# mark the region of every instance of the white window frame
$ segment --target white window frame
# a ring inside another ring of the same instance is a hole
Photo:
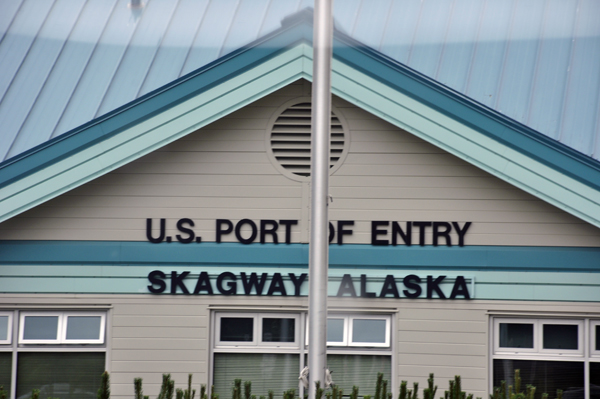
[[[492,335],[490,342],[489,382],[488,388],[491,392],[493,388],[494,371],[493,362],[497,360],[510,359],[532,361],[551,361],[581,363],[584,368],[584,389],[586,399],[590,394],[589,374],[591,363],[600,363],[600,348],[595,349],[596,329],[600,324],[600,319],[597,315],[576,317],[560,317],[563,315],[532,315],[528,317],[516,317],[512,315],[500,315],[491,315],[489,326]],[[524,352],[518,347],[519,351],[509,350],[513,348],[499,348],[499,323],[534,323],[534,341],[535,351]],[[565,325],[578,325],[578,350],[560,349],[543,349],[543,326],[548,324]]]
[[[344,347],[348,346],[349,333],[348,332],[349,316],[333,315],[328,315],[327,319],[339,319],[343,320],[343,332],[342,330],[343,337],[342,342],[336,341],[326,343],[327,346],[337,346]],[[306,344],[308,345],[308,324],[307,322]]]
[[[589,335],[590,339],[589,346],[590,350],[589,352],[591,357],[595,358],[599,358],[600,356],[600,348],[595,348],[597,329],[598,326],[600,326],[600,320],[590,320],[589,326],[590,330],[590,334]]]
[[[368,315],[354,315],[348,317],[348,346],[353,347],[390,347],[390,342],[391,318],[390,316]],[[385,320],[385,342],[381,343],[373,342],[365,342],[353,341],[353,329],[355,320]]]
[[[61,321],[61,312],[21,312],[20,315],[19,329],[19,333],[18,344],[61,344],[61,339],[63,323]],[[52,340],[26,339],[24,338],[25,326],[25,321],[26,317],[40,317],[38,316],[47,317],[57,317],[57,326],[56,339]]]
[[[496,318],[494,321],[494,353],[499,354],[526,354],[537,353],[539,349],[539,342],[538,335],[539,333],[536,320],[532,319],[514,318]],[[529,324],[533,325],[533,348],[522,348],[500,347],[500,324]]]
[[[215,343],[216,347],[239,347],[244,346],[253,347],[257,346],[258,338],[258,326],[257,313],[217,313],[215,320]],[[253,329],[252,331],[253,337],[252,341],[221,341],[221,318],[244,318],[253,320]]]
[[[583,356],[584,352],[584,320],[558,319],[541,319],[538,321],[539,325],[539,331],[538,335],[539,343],[539,353],[544,354],[564,356]],[[543,346],[543,331],[544,325],[578,325],[577,349],[545,349]]]
[[[494,355],[521,355],[526,356],[530,355],[538,357],[548,356],[557,357],[566,357],[571,356],[582,357],[584,353],[584,320],[580,319],[536,318],[513,318],[495,317],[493,325],[494,331]],[[578,325],[578,349],[543,349],[543,329],[544,325]],[[500,325],[505,323],[510,324],[533,324],[534,332],[534,348],[514,348],[500,347]]]
[[[103,344],[105,339],[106,321],[106,313],[84,312],[64,312],[63,315],[63,343],[68,344]],[[68,317],[100,317],[100,324],[99,339],[67,339]]]
[[[338,342],[336,341],[332,342],[328,341],[326,346],[339,348],[344,347],[350,347],[355,348],[359,347],[368,348],[374,347],[381,348],[389,348],[391,344],[391,315],[363,314],[353,314],[349,315],[341,314],[329,314],[326,319],[340,319],[344,320],[343,333],[343,342]],[[362,319],[385,320],[385,342],[381,343],[367,342],[355,342],[352,340],[353,326],[353,321],[357,319]],[[306,324],[306,337],[305,344],[308,348],[308,321]]]
[[[282,347],[299,348],[300,336],[299,338],[300,328],[300,314],[270,313],[259,313],[258,317],[259,331],[258,330],[259,336],[258,346],[265,347]],[[294,341],[290,342],[268,341],[262,341],[262,337],[263,331],[262,332],[263,325],[262,321],[267,318],[294,319]]]
[[[24,312],[20,312],[19,323],[19,331],[18,344],[43,344],[47,345],[60,344],[76,345],[87,344],[104,344],[105,339],[106,321],[106,312],[32,312],[26,311]],[[24,339],[25,323],[25,318],[31,316],[58,317],[57,330],[56,339],[51,340],[29,339]],[[75,340],[66,338],[68,317],[87,316],[100,317],[100,324],[99,339],[83,339]]]
[[[0,340],[0,345],[8,345],[12,343],[13,321],[13,312],[0,312],[0,317],[3,317],[8,316],[7,329],[7,339],[3,340]]]
[[[248,313],[236,312],[217,312],[215,315],[215,349],[234,348],[293,348],[298,349],[300,340],[299,336],[300,328],[300,315],[293,313],[281,313],[259,312]],[[262,321],[266,318],[294,319],[294,342],[262,341]],[[253,319],[253,341],[221,341],[221,318],[244,318]]]
[[[212,364],[209,368],[209,381],[213,381],[215,376],[214,361],[216,355],[224,353],[286,354],[299,355],[300,369],[306,366],[306,358],[308,354],[308,312],[303,309],[280,309],[252,311],[248,312],[238,309],[215,309],[211,311],[210,359]],[[394,355],[391,343],[392,339],[393,313],[381,311],[357,313],[350,311],[338,310],[339,313],[332,313],[328,315],[328,319],[336,318],[344,320],[344,344],[328,342],[328,353],[343,355],[356,355],[385,356],[391,358],[392,372],[392,382],[390,386],[394,386]],[[386,321],[386,343],[356,343],[356,345],[349,345],[349,328],[352,319],[378,319]],[[295,318],[295,343],[275,342],[262,342],[262,322],[263,318]],[[253,342],[220,341],[221,321],[222,317],[238,317],[253,318]],[[299,396],[303,397],[305,391],[303,387],[299,384]]]

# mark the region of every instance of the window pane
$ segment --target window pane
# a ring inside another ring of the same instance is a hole
[[[386,343],[386,320],[378,319],[354,319],[353,323],[352,342],[357,343],[361,342],[368,343]]]
[[[26,316],[23,336],[24,340],[57,340],[58,316]]]
[[[254,319],[252,318],[230,317],[222,317],[221,320],[220,341],[232,341],[253,342],[253,327]]]
[[[97,390],[100,386],[101,376],[105,368],[105,358],[104,353],[71,353],[49,352],[43,353],[26,352],[18,354],[18,361],[17,398],[30,398],[33,389],[40,390],[39,398],[82,399],[97,399]]]
[[[295,318],[262,318],[262,342],[295,342]]]
[[[12,352],[0,352],[0,387],[1,385],[9,398],[10,391],[11,374],[12,364]]]
[[[578,325],[543,324],[543,349],[578,349]]]
[[[343,342],[344,324],[344,319],[329,318],[327,322],[327,342]]]
[[[66,339],[69,340],[97,340],[100,338],[101,316],[68,316]]]
[[[300,374],[298,354],[249,354],[215,353],[214,382],[215,392],[222,398],[227,398],[231,396],[234,379],[240,379],[252,382],[252,395],[261,396],[267,396],[270,389],[275,392],[275,398],[281,398],[284,390],[295,389],[298,394],[299,383],[298,376]]]
[[[514,370],[519,368],[522,381],[521,385],[523,392],[528,384],[536,386],[536,398],[543,393],[548,393],[551,398],[556,397],[556,390],[560,389],[564,391],[564,398],[573,399],[584,399],[584,362],[535,361],[529,360],[517,360],[495,359],[493,362],[493,386],[499,387],[503,379],[508,387],[510,385],[514,386]]]
[[[500,342],[498,346],[508,348],[534,348],[534,341],[533,334],[534,336],[533,324],[509,323],[500,323],[500,329],[499,334]]]
[[[331,372],[334,383],[344,390],[344,396],[349,395],[352,391],[352,387],[355,385],[359,387],[359,396],[370,395],[374,396],[376,388],[377,373],[384,373],[384,380],[388,380],[387,392],[391,392],[391,356],[363,355],[336,355],[328,354],[327,359],[327,365]]]
[[[0,316],[0,340],[4,340],[3,341],[8,339],[8,332],[9,324],[8,326],[9,317],[7,316]]]
[[[600,399],[600,363],[592,362],[590,364],[590,399]]]

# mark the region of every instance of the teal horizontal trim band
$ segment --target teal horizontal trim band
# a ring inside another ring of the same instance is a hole
[[[153,244],[146,242],[81,241],[0,241],[0,264],[45,265],[153,265],[160,266],[171,265],[242,266],[285,267],[308,267],[308,244],[268,244],[210,243],[192,244],[170,243]],[[369,245],[349,244],[341,246],[330,245],[330,268],[371,269],[446,269],[502,271],[600,272],[600,248],[552,247],[483,246],[451,247],[415,246],[377,247]]]

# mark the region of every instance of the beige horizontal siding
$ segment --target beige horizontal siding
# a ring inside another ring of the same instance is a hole
[[[487,325],[481,319],[474,321],[465,321],[460,319],[446,320],[441,320],[437,319],[432,316],[425,320],[406,319],[401,315],[398,325],[398,329],[403,332],[412,331],[436,331],[443,334],[450,333],[478,334],[487,332]]]
[[[163,350],[179,350],[194,351],[205,350],[207,346],[206,340],[200,340],[195,337],[186,339],[184,338],[173,339],[170,337],[163,337],[159,338],[155,337],[149,338],[135,337],[133,338],[117,337],[112,339],[112,350],[146,350],[149,348],[154,348],[159,347]],[[139,328],[147,328],[147,326],[140,325]]]
[[[205,371],[206,367],[198,361],[192,360],[170,360],[158,359],[155,357],[154,361],[150,362],[146,360],[138,361],[112,361],[112,368],[116,373],[133,370],[139,370],[140,373],[157,373],[159,383],[154,386],[160,386],[160,376],[166,370],[186,370],[182,373],[199,373]],[[126,396],[118,394],[114,396]]]
[[[433,355],[437,356],[442,353],[449,356],[480,356],[486,353],[488,347],[484,344],[468,343],[459,344],[432,342],[421,343],[409,342],[398,342],[397,347],[398,351],[406,355]]]
[[[307,308],[307,298],[283,298],[274,303],[272,298],[258,297],[118,295],[14,295],[0,294],[0,304],[5,308],[54,308],[67,309],[86,305],[110,309],[108,344],[108,367],[111,373],[111,396],[116,399],[123,399],[133,397],[133,378],[143,378],[144,393],[153,397],[158,394],[163,373],[171,373],[178,389],[186,386],[188,373],[193,373],[194,388],[199,390],[201,383],[207,384],[211,367],[209,352],[210,308],[255,311],[260,308],[283,312]],[[600,317],[600,310],[596,303],[496,301],[384,300],[357,298],[329,298],[330,311],[379,311],[395,315],[394,343],[395,395],[401,381],[418,382],[422,391],[429,373],[434,373],[440,394],[447,388],[447,381],[461,374],[463,390],[485,398],[490,376],[488,370],[489,344],[488,331],[490,314],[504,314],[512,312],[526,312],[540,316],[563,315],[586,317]]]
[[[182,327],[205,327],[207,324],[207,316],[199,316],[189,317],[189,315],[177,316],[168,315],[146,316],[119,315],[113,317],[113,327],[158,327],[166,325],[176,325]]]
[[[380,188],[384,189],[389,188],[411,189],[416,188],[429,189],[433,190],[442,189],[438,195],[442,195],[446,190],[453,189],[471,188],[476,189],[498,189],[502,190],[511,189],[511,186],[491,176],[479,177],[468,176],[448,178],[439,176],[373,176],[369,177],[363,176],[357,176],[353,177],[336,175],[330,179],[330,187],[335,188]]]
[[[0,225],[0,239],[146,241],[145,219],[166,218],[170,237],[177,233],[173,227],[179,218],[191,218],[195,223],[194,232],[206,242],[215,240],[215,218],[237,221],[248,218],[257,222],[261,219],[290,219],[299,220],[292,233],[292,242],[308,242],[309,183],[286,178],[273,163],[267,152],[269,144],[267,130],[274,113],[290,99],[310,96],[310,84],[301,81],[290,85],[190,135]],[[405,221],[473,221],[466,237],[466,245],[547,246],[600,246],[600,230],[542,201],[340,99],[333,98],[336,111],[349,128],[349,152],[344,162],[330,178],[332,202],[329,206],[330,220],[355,220],[354,235],[345,237],[345,243],[367,244],[371,242],[371,220],[398,221],[403,226]],[[224,241],[236,241],[232,234],[224,237]],[[413,228],[413,243],[417,241],[417,229]],[[425,243],[431,244],[430,228]],[[457,242],[457,235],[452,233],[453,244]]]
[[[434,331],[426,331],[420,330],[416,331],[412,330],[413,331],[402,331],[402,341],[407,344],[417,342],[429,343],[432,342],[446,344],[473,344],[484,345],[487,343],[485,334],[480,333],[468,334],[461,332],[444,332],[442,333]]]

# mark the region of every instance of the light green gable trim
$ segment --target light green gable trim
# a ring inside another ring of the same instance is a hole
[[[134,266],[90,265],[55,265],[51,267],[31,265],[4,265],[0,270],[0,292],[17,294],[30,293],[136,294],[148,293],[148,283],[147,275],[154,270],[161,270],[168,276],[171,271],[190,271],[191,273],[185,283],[189,290],[193,291],[198,274],[202,271],[206,271],[213,277],[226,270],[238,275],[242,272],[250,273],[247,267],[226,267]],[[492,272],[454,269],[450,272],[438,270],[371,269],[366,272],[368,280],[375,284],[366,286],[368,290],[378,292],[385,276],[390,273],[395,276],[400,294],[405,287],[400,283],[403,277],[412,274],[419,275],[423,280],[428,275],[437,276],[446,275],[451,282],[453,277],[461,275],[466,278],[472,298],[484,300],[522,300],[592,302],[600,302],[600,273],[526,272]],[[365,270],[335,268],[330,270],[329,296],[335,296],[343,274],[352,274],[356,290],[360,288],[359,277]],[[307,272],[306,268],[259,268],[251,270],[257,273],[281,273],[285,277],[289,273],[301,274]],[[293,293],[293,287],[289,281],[286,283],[289,293]],[[444,291],[451,289],[451,285],[444,284]],[[169,291],[170,283],[167,278],[167,289],[165,296]],[[409,300],[401,294],[400,300]],[[213,279],[213,288],[216,292],[215,279]],[[308,280],[303,288],[308,289]],[[424,281],[421,286],[425,289]]]
[[[265,62],[194,97],[144,121],[106,140],[92,146],[10,185],[0,190],[0,222],[10,218],[103,175],[170,143],[299,79],[307,77],[306,68],[312,68],[312,61],[307,58],[307,54],[312,54],[312,49],[305,44],[299,44]]]
[[[540,198],[545,201],[594,225],[600,227],[600,194],[593,189],[560,172],[526,156],[511,148],[490,138],[428,106],[405,95],[339,61],[333,60],[332,89],[334,94],[356,105],[458,157]]]

